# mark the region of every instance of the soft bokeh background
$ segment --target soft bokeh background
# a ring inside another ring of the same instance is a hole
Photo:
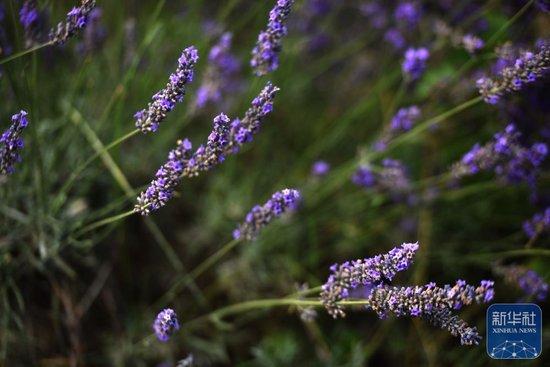
[[[499,365],[486,356],[484,341],[477,347],[460,346],[456,337],[410,318],[381,320],[368,311],[351,312],[344,320],[333,320],[320,308],[315,322],[302,322],[296,309],[282,308],[252,312],[178,333],[170,343],[142,342],[151,332],[151,323],[160,307],[172,306],[183,323],[220,307],[250,299],[284,297],[304,282],[313,287],[324,283],[331,263],[375,255],[403,242],[420,242],[421,249],[414,267],[397,277],[396,284],[451,283],[461,277],[474,284],[482,279],[495,278],[497,302],[514,302],[523,295],[491,273],[491,263],[498,260],[526,265],[550,279],[548,255],[504,258],[494,254],[523,248],[528,239],[521,229],[522,222],[548,205],[548,172],[541,175],[539,195],[533,202],[530,187],[499,184],[490,173],[464,180],[460,187],[430,186],[430,178],[446,172],[475,142],[485,142],[512,120],[521,126],[527,141],[541,140],[540,128],[549,122],[548,109],[534,108],[531,95],[548,97],[548,84],[542,83],[511,99],[507,109],[480,103],[443,121],[435,128],[411,136],[396,147],[378,156],[400,159],[409,167],[417,198],[435,197],[412,203],[393,202],[390,197],[354,186],[349,178],[398,107],[416,104],[422,109],[422,122],[476,96],[475,81],[479,71],[488,72],[496,56],[491,48],[474,57],[435,34],[432,24],[436,17],[469,31],[479,19],[485,22],[478,35],[487,42],[526,2],[522,1],[455,1],[451,11],[443,11],[444,2],[426,2],[420,26],[408,35],[408,44],[429,47],[432,53],[425,76],[413,86],[403,87],[400,64],[403,51],[396,51],[358,10],[361,1],[331,2],[332,10],[311,20],[310,1],[297,1],[277,72],[262,78],[253,76],[247,62],[259,31],[264,28],[272,1],[98,1],[107,38],[98,47],[83,53],[80,36],[60,48],[48,48],[0,66],[0,128],[5,129],[13,112],[26,108],[32,125],[24,134],[27,142],[19,169],[0,189],[0,365],[13,366],[118,365],[149,366],[164,362],[171,366],[191,352],[199,365],[273,366],[454,365],[468,366]],[[73,232],[84,224],[131,209],[134,202],[127,192],[146,186],[178,138],[188,137],[197,145],[207,138],[213,116],[223,111],[233,118],[241,116],[268,79],[281,88],[273,112],[252,144],[209,173],[182,183],[174,200],[147,220],[135,215],[76,238]],[[195,45],[202,56],[184,102],[171,113],[157,134],[138,135],[109,152],[111,160],[94,160],[66,196],[61,189],[73,172],[93,155],[99,143],[105,145],[134,129],[133,114],[145,106],[152,94],[163,87],[183,47]],[[304,193],[301,209],[266,228],[256,242],[243,243],[199,279],[193,289],[183,289],[169,305],[155,304],[174,282],[230,240],[232,231],[253,204],[265,202],[275,190],[293,186]],[[242,89],[227,96],[222,106],[193,107],[210,48],[224,31],[234,32],[233,51],[242,61]],[[491,45],[510,40],[531,46],[537,38],[550,36],[549,17],[532,6]],[[7,14],[1,24],[15,51],[24,49],[22,28],[16,17],[21,1],[1,0]],[[53,23],[62,18],[74,1],[39,1]],[[470,306],[459,314],[484,333],[485,306]],[[326,160],[333,167],[329,176],[315,180],[309,172],[317,159]],[[548,237],[542,236],[533,247],[548,248]],[[548,347],[540,359],[524,364],[544,366]],[[327,38],[312,50],[312,43],[320,32]],[[547,321],[543,346],[550,345]]]

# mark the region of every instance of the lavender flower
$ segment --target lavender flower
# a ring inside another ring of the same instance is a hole
[[[261,76],[273,71],[277,69],[279,64],[279,54],[282,49],[282,38],[286,35],[288,31],[285,24],[291,10],[294,0],[277,0],[275,7],[269,12],[269,22],[265,31],[260,32],[256,45],[252,52],[252,58],[250,63],[256,75]]]
[[[107,35],[107,31],[105,27],[101,22],[103,14],[103,9],[97,7],[91,11],[89,17],[89,24],[85,30],[83,36],[83,40],[78,44],[77,49],[80,52],[84,54],[89,54],[100,49],[103,44],[105,40]]]
[[[541,78],[546,76],[550,63],[550,48],[547,42],[541,42],[537,47],[535,52],[524,52],[520,57],[516,59],[513,66],[504,67],[497,78],[493,79],[486,77],[479,78],[476,82],[479,92],[485,101],[490,104],[495,104],[504,96],[521,90],[527,85],[532,83]]]
[[[137,112],[134,116],[136,120],[136,127],[144,133],[150,132],[154,132],[158,129],[159,125],[166,117],[168,113],[174,109],[177,103],[182,102],[186,91],[186,84],[192,82],[193,78],[193,70],[195,65],[199,58],[197,50],[193,45],[183,50],[182,54],[178,60],[178,67],[174,73],[170,75],[169,81],[165,88],[156,93],[153,97],[147,108]]]
[[[391,140],[397,136],[402,133],[410,130],[413,126],[415,122],[419,119],[421,112],[417,106],[414,105],[412,106],[399,109],[395,116],[392,118],[391,123],[389,129],[384,132],[381,138],[375,144],[375,150],[382,151],[386,149],[387,145]]]
[[[232,34],[228,32],[221,36],[217,44],[212,47],[209,54],[209,64],[202,83],[197,92],[196,105],[199,109],[210,103],[219,103],[224,95],[237,90],[239,83],[237,79],[237,75],[240,69],[240,61],[230,52],[232,39]]]
[[[386,254],[374,256],[373,258],[361,259],[350,262],[348,261],[340,265],[335,264],[330,267],[331,273],[327,281],[323,286],[320,298],[328,313],[334,318],[346,316],[344,310],[338,302],[348,297],[350,290],[354,289],[360,285],[377,285],[385,281],[391,281],[398,272],[406,270],[413,263],[413,258],[419,248],[418,243],[405,243],[399,247],[395,247]]]
[[[385,27],[387,22],[387,18],[388,18],[386,13],[387,9],[380,4],[378,0],[372,0],[374,1],[361,2],[359,9],[360,13],[367,18],[373,28],[377,29],[381,29]]]
[[[418,4],[415,2],[406,1],[404,2],[400,2],[397,6],[394,12],[395,21],[399,24],[404,24],[411,28],[417,25],[420,19],[421,13]]]
[[[393,46],[396,50],[400,50],[404,48],[406,44],[405,38],[403,36],[399,30],[395,28],[390,28],[392,29],[387,30],[384,35],[384,40],[388,42],[393,45]]]
[[[156,177],[145,192],[141,193],[133,210],[143,215],[147,215],[165,205],[172,196],[175,189],[182,177],[196,177],[200,172],[209,170],[224,160],[226,156],[237,153],[242,145],[252,140],[253,135],[257,133],[265,117],[273,111],[273,101],[278,88],[268,82],[266,86],[252,102],[252,106],[247,111],[242,120],[236,119],[230,124],[227,115],[221,114],[214,119],[214,128],[208,139],[207,147],[201,146],[192,154],[192,143],[186,139],[177,141],[177,148],[169,153],[168,160],[157,172]]]
[[[275,192],[269,200],[263,206],[255,205],[246,216],[245,221],[236,228],[233,232],[234,239],[241,239],[252,240],[256,238],[263,227],[267,226],[270,222],[279,217],[287,211],[295,209],[298,204],[300,197],[299,191],[292,189],[285,189],[281,191]]]
[[[470,53],[472,54],[478,51],[484,47],[484,43],[483,40],[476,36],[471,34],[465,34],[461,39],[461,43],[466,50]]]
[[[397,287],[388,284],[398,272],[405,270],[410,266],[418,248],[417,244],[404,244],[391,250],[388,254],[379,255],[372,258],[350,262],[339,265],[335,264],[331,268],[332,273],[323,287],[320,298],[328,313],[335,318],[345,316],[344,308],[340,301],[358,294],[354,289],[361,289],[359,297],[365,300],[366,307],[376,312],[380,318],[386,318],[390,313],[399,316],[422,317],[431,323],[448,330],[454,335],[461,337],[461,343],[467,345],[476,344],[480,338],[475,328],[468,327],[466,323],[451,314],[451,310],[460,310],[463,306],[475,303],[485,303],[491,301],[494,295],[493,281],[483,280],[478,287],[470,286],[463,280],[458,280],[454,286],[446,285],[438,288],[434,282],[423,286]]]
[[[180,329],[179,321],[178,320],[177,315],[173,309],[168,308],[159,312],[153,324],[153,329],[155,334],[159,341],[167,342],[174,333]]]
[[[493,141],[489,142],[483,146],[477,144],[457,163],[452,168],[452,172],[455,178],[459,179],[483,171],[494,169],[495,173],[509,183],[518,183],[524,180],[531,185],[535,184],[536,176],[538,172],[538,168],[546,157],[548,149],[544,143],[535,143],[530,148],[526,148],[521,145],[519,141],[520,135],[513,124],[509,124],[504,131],[495,134]]]
[[[12,125],[0,136],[0,176],[15,173],[14,165],[22,160],[18,152],[18,151],[24,148],[24,140],[20,137],[22,132],[28,125],[27,112],[22,110],[20,112],[12,116]]]
[[[421,48],[416,49],[410,47],[405,53],[405,58],[402,64],[402,68],[403,72],[408,79],[414,80],[419,79],[423,74],[426,67],[426,62],[429,57],[429,52],[427,48]]]
[[[143,215],[148,215],[153,211],[155,211],[164,206],[173,195],[175,189],[182,177],[192,177],[197,176],[200,172],[209,170],[225,159],[225,148],[228,144],[229,132],[229,118],[222,113],[214,119],[214,126],[212,131],[208,138],[206,146],[201,146],[192,154],[192,143],[187,139],[177,141],[177,147],[169,153],[168,160],[157,172],[155,178],[145,192],[141,193],[134,208],[134,211]]]
[[[81,5],[78,7],[73,7],[71,11],[67,15],[66,20],[58,23],[57,27],[51,30],[49,36],[49,40],[52,44],[57,45],[63,44],[80,30],[86,27],[90,13],[94,8],[96,4],[95,0],[81,0]]]
[[[330,170],[330,164],[325,161],[321,160],[319,160],[314,163],[311,170],[311,174],[314,176],[319,177],[325,176]]]
[[[366,165],[363,165],[358,168],[352,177],[352,182],[358,186],[368,189],[374,189],[381,193],[390,193],[395,201],[399,201],[403,199],[403,194],[410,192],[410,180],[406,168],[400,161],[387,158],[383,160],[381,168],[375,170]]]
[[[235,119],[231,124],[229,143],[226,148],[226,154],[233,154],[237,153],[242,145],[252,141],[254,135],[259,132],[262,123],[266,116],[270,114],[273,110],[273,102],[276,94],[279,89],[270,82],[268,82],[259,95],[254,98],[249,109],[246,111],[245,116],[241,119]]]
[[[508,265],[504,266],[500,265],[494,267],[494,272],[499,275],[504,277],[505,281],[509,284],[520,288],[528,299],[534,297],[537,301],[543,301],[547,298],[549,287],[548,283],[546,283],[542,277],[534,271],[523,266],[515,265]]]
[[[26,0],[20,10],[19,15],[20,23],[22,24],[25,31],[25,43],[26,47],[30,47],[42,41],[41,39],[46,23],[46,18],[45,14],[39,11],[37,4],[35,0]]]
[[[537,235],[546,231],[550,230],[550,207],[547,207],[543,212],[535,214],[530,220],[526,220],[523,224],[523,229],[527,236],[531,239],[535,238]]]

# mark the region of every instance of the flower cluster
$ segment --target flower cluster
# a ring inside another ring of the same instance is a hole
[[[415,254],[418,249],[418,244],[404,244],[391,250],[389,253],[362,260],[344,263],[340,265],[336,264],[331,267],[331,275],[323,286],[320,298],[328,313],[335,318],[346,316],[341,301],[359,295],[365,302],[366,308],[375,311],[380,318],[385,318],[390,314],[400,317],[404,316],[421,317],[433,324],[450,331],[452,335],[460,336],[462,344],[468,345],[477,344],[480,338],[475,328],[471,328],[462,320],[451,314],[452,310],[460,310],[463,306],[475,303],[485,303],[491,301],[494,295],[493,282],[488,280],[482,281],[478,287],[470,286],[463,280],[458,280],[454,286],[448,285],[439,288],[434,282],[423,286],[413,286],[405,287],[393,286],[389,284],[397,272],[406,270],[412,263]],[[352,291],[356,289],[362,289],[359,293]]]
[[[459,30],[453,28],[443,21],[438,18],[434,23],[435,32],[440,36],[446,38],[450,39],[451,43],[456,47],[462,47],[469,53],[473,54],[482,49],[485,44],[483,40],[475,35],[470,33],[465,34]]]
[[[153,329],[155,334],[159,341],[165,342],[168,341],[173,334],[180,329],[179,321],[178,320],[177,315],[173,309],[168,308],[159,312],[153,324]]]
[[[256,45],[252,52],[252,58],[250,63],[256,75],[259,76],[265,75],[277,69],[279,64],[279,54],[282,49],[282,40],[288,31],[285,24],[291,10],[294,0],[277,0],[275,7],[269,12],[269,21],[266,30],[260,32]]]
[[[417,106],[414,105],[412,106],[399,109],[395,116],[392,119],[388,129],[382,133],[382,137],[376,142],[374,148],[378,151],[382,151],[386,149],[387,145],[391,139],[398,135],[411,129],[416,121],[420,118],[421,112]]]
[[[273,102],[279,88],[268,82],[259,95],[254,98],[249,109],[246,111],[245,116],[241,119],[236,119],[231,123],[231,127],[229,143],[226,148],[227,154],[233,154],[239,151],[240,147],[244,144],[252,141],[253,137],[260,129],[262,123],[266,116],[270,114],[273,110]]]
[[[535,214],[530,220],[526,220],[523,224],[523,229],[527,236],[531,239],[535,237],[542,232],[550,230],[550,207],[547,207],[543,212]]]
[[[186,91],[186,85],[193,81],[193,73],[194,67],[199,58],[197,50],[193,45],[183,50],[178,62],[178,67],[174,73],[170,75],[169,81],[165,88],[156,93],[152,98],[152,100],[148,105],[147,109],[140,110],[133,116],[136,120],[136,127],[144,133],[150,132],[154,132],[158,129],[159,125],[166,117],[168,113],[174,109],[177,103],[182,102]]]
[[[534,298],[538,301],[543,301],[547,298],[549,286],[540,275],[535,272],[535,271],[519,265],[499,265],[494,267],[494,272],[499,275],[503,276],[504,280],[509,284],[520,288],[524,293],[527,298]]]
[[[472,54],[480,50],[484,47],[484,41],[480,38],[472,34],[467,34],[463,36],[462,37],[460,41],[460,42],[466,50],[467,51]]]
[[[426,68],[426,63],[429,57],[429,52],[427,48],[422,47],[417,49],[411,48],[407,49],[405,53],[405,57],[402,66],[402,70],[406,77],[411,80],[415,80],[420,78],[424,72]]]
[[[238,84],[237,75],[240,69],[240,61],[230,52],[232,40],[232,34],[228,32],[222,35],[217,43],[211,49],[208,56],[209,64],[205,72],[205,76],[197,92],[196,105],[199,109],[209,103],[219,103],[223,96],[238,89]]]
[[[412,264],[414,256],[419,247],[418,243],[404,243],[403,245],[394,248],[387,253],[370,258],[357,260],[340,264],[334,264],[330,267],[331,273],[327,281],[323,286],[320,298],[327,311],[332,317],[336,318],[345,316],[344,308],[338,302],[349,297],[350,291],[360,286],[373,285],[375,286],[392,280],[398,272],[406,270]]]
[[[18,152],[20,150],[24,147],[24,141],[21,137],[21,133],[28,125],[27,112],[22,111],[12,116],[12,125],[5,131],[4,131],[0,138],[0,176],[11,174],[15,171],[14,166],[16,163],[20,162],[21,158]]]
[[[214,118],[213,129],[208,138],[206,146],[202,145],[192,154],[192,143],[187,139],[177,141],[177,147],[169,153],[167,162],[157,171],[156,176],[147,189],[141,193],[133,210],[143,215],[148,215],[153,211],[155,211],[164,206],[173,195],[175,189],[182,177],[193,177],[198,175],[202,171],[207,171],[225,159],[225,148],[228,144],[229,134],[229,127],[230,119],[223,113]]]
[[[80,30],[86,27],[90,13],[94,8],[96,4],[96,0],[81,0],[81,5],[78,7],[73,7],[71,11],[68,13],[65,21],[58,23],[57,27],[51,30],[49,36],[49,40],[52,44],[57,45],[63,44]]]
[[[520,135],[513,124],[509,124],[503,132],[499,132],[495,134],[494,139],[483,146],[477,144],[467,153],[463,157],[460,162],[456,163],[452,168],[453,176],[458,179],[467,176],[483,171],[494,169],[496,174],[511,183],[517,183],[525,181],[532,185],[534,185],[539,167],[547,154],[547,146],[543,143],[535,143],[530,148],[526,148],[521,145],[519,141]]]
[[[175,189],[182,177],[194,177],[203,171],[207,171],[225,159],[228,155],[236,154],[241,146],[252,140],[253,135],[259,131],[261,124],[265,117],[273,111],[273,101],[278,88],[267,82],[266,86],[252,102],[252,106],[246,111],[244,118],[235,120],[231,122],[227,116],[222,113],[215,118],[213,130],[209,137],[206,146],[201,146],[192,154],[192,143],[186,139],[177,141],[177,148],[169,153],[168,160],[156,173],[156,178],[152,181],[147,190],[139,195],[134,211],[144,215],[148,215],[165,205],[172,196]]]
[[[495,79],[484,77],[479,78],[476,82],[479,92],[485,101],[490,104],[496,104],[503,96],[519,91],[524,88],[527,84],[531,84],[542,77],[546,76],[550,63],[550,47],[547,42],[540,42],[535,52],[525,51],[520,57],[516,59],[513,65],[504,67],[500,72],[500,75]]]
[[[328,174],[330,170],[330,164],[325,161],[321,160],[314,162],[311,169],[311,174],[316,177],[320,177],[324,176]]]
[[[292,189],[284,189],[274,193],[270,199],[262,206],[256,205],[251,210],[245,217],[245,221],[236,228],[233,232],[234,239],[241,239],[252,240],[256,238],[263,227],[267,226],[270,222],[279,217],[287,211],[295,209],[300,199],[300,194],[298,190]]]
[[[387,158],[382,161],[382,167],[376,170],[367,165],[360,165],[352,177],[352,181],[355,185],[370,189],[374,189],[381,193],[388,193],[392,195],[395,201],[399,201],[404,198],[402,196],[410,191],[411,185],[408,173],[406,168],[400,161],[388,158]]]

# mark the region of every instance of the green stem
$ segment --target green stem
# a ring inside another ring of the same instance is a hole
[[[28,49],[12,55],[0,60],[0,65],[2,65],[18,58],[34,52],[38,50],[46,47],[52,44],[51,42],[46,42],[48,43],[41,44]]]
[[[285,306],[314,307],[321,307],[322,305],[321,301],[317,300],[309,300],[286,298],[282,298],[278,299],[263,299],[243,302],[221,308],[212,312],[185,323],[181,326],[183,330],[188,330],[203,322],[208,321],[218,320],[224,317],[241,313],[256,309],[261,309]],[[349,300],[339,302],[340,305],[355,306],[369,305],[369,302],[365,300]]]
[[[90,231],[95,229],[112,223],[125,218],[134,214],[135,214],[134,210],[132,208],[132,210],[110,217],[106,218],[90,224],[84,227],[75,233],[75,237],[78,237]]]
[[[525,13],[534,2],[536,0],[531,0],[525,4],[518,12],[503,25],[500,29],[495,32],[487,42],[485,47],[488,49],[492,46],[493,43],[497,41],[501,34],[505,31],[520,17]]]
[[[234,240],[230,241],[223,246],[216,252],[207,258],[190,272],[175,282],[173,286],[155,304],[159,307],[171,301],[179,293],[182,288],[190,285],[207,270],[216,263],[242,241],[234,238]]]

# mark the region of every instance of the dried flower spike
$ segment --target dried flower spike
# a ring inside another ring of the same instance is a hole
[[[255,205],[246,216],[245,221],[236,228],[233,233],[233,237],[236,239],[241,239],[252,240],[256,238],[263,227],[267,226],[270,222],[279,217],[287,211],[295,209],[300,199],[300,192],[294,189],[285,189],[274,193],[270,199],[263,206]]]
[[[175,108],[176,104],[182,102],[186,91],[186,85],[193,81],[193,73],[194,67],[199,58],[197,50],[193,45],[183,50],[178,62],[178,67],[175,72],[171,74],[168,82],[165,88],[157,92],[153,97],[147,108],[137,112],[134,116],[136,120],[136,127],[144,133],[151,132],[155,132],[158,128],[161,122],[166,118],[167,114]]]
[[[290,13],[294,0],[277,0],[275,7],[270,11],[268,24],[266,30],[260,32],[256,45],[252,52],[252,58],[250,63],[256,75],[259,76],[265,75],[277,69],[279,64],[279,54],[282,49],[282,39],[287,34],[288,30],[285,23]]]
[[[24,148],[24,141],[21,137],[21,133],[28,125],[27,112],[22,110],[20,112],[12,116],[12,125],[5,131],[4,131],[0,138],[0,175],[7,175],[12,174],[15,170],[14,165],[22,160],[18,151]]]
[[[57,45],[63,44],[80,30],[86,27],[90,13],[94,8],[96,4],[96,0],[81,0],[81,5],[78,7],[73,7],[71,11],[68,13],[65,21],[58,23],[57,27],[51,30],[49,36],[49,40],[52,44]]]
[[[153,329],[155,334],[159,341],[165,342],[168,341],[173,334],[180,329],[179,321],[178,320],[177,315],[173,309],[168,308],[159,312],[153,324]]]

